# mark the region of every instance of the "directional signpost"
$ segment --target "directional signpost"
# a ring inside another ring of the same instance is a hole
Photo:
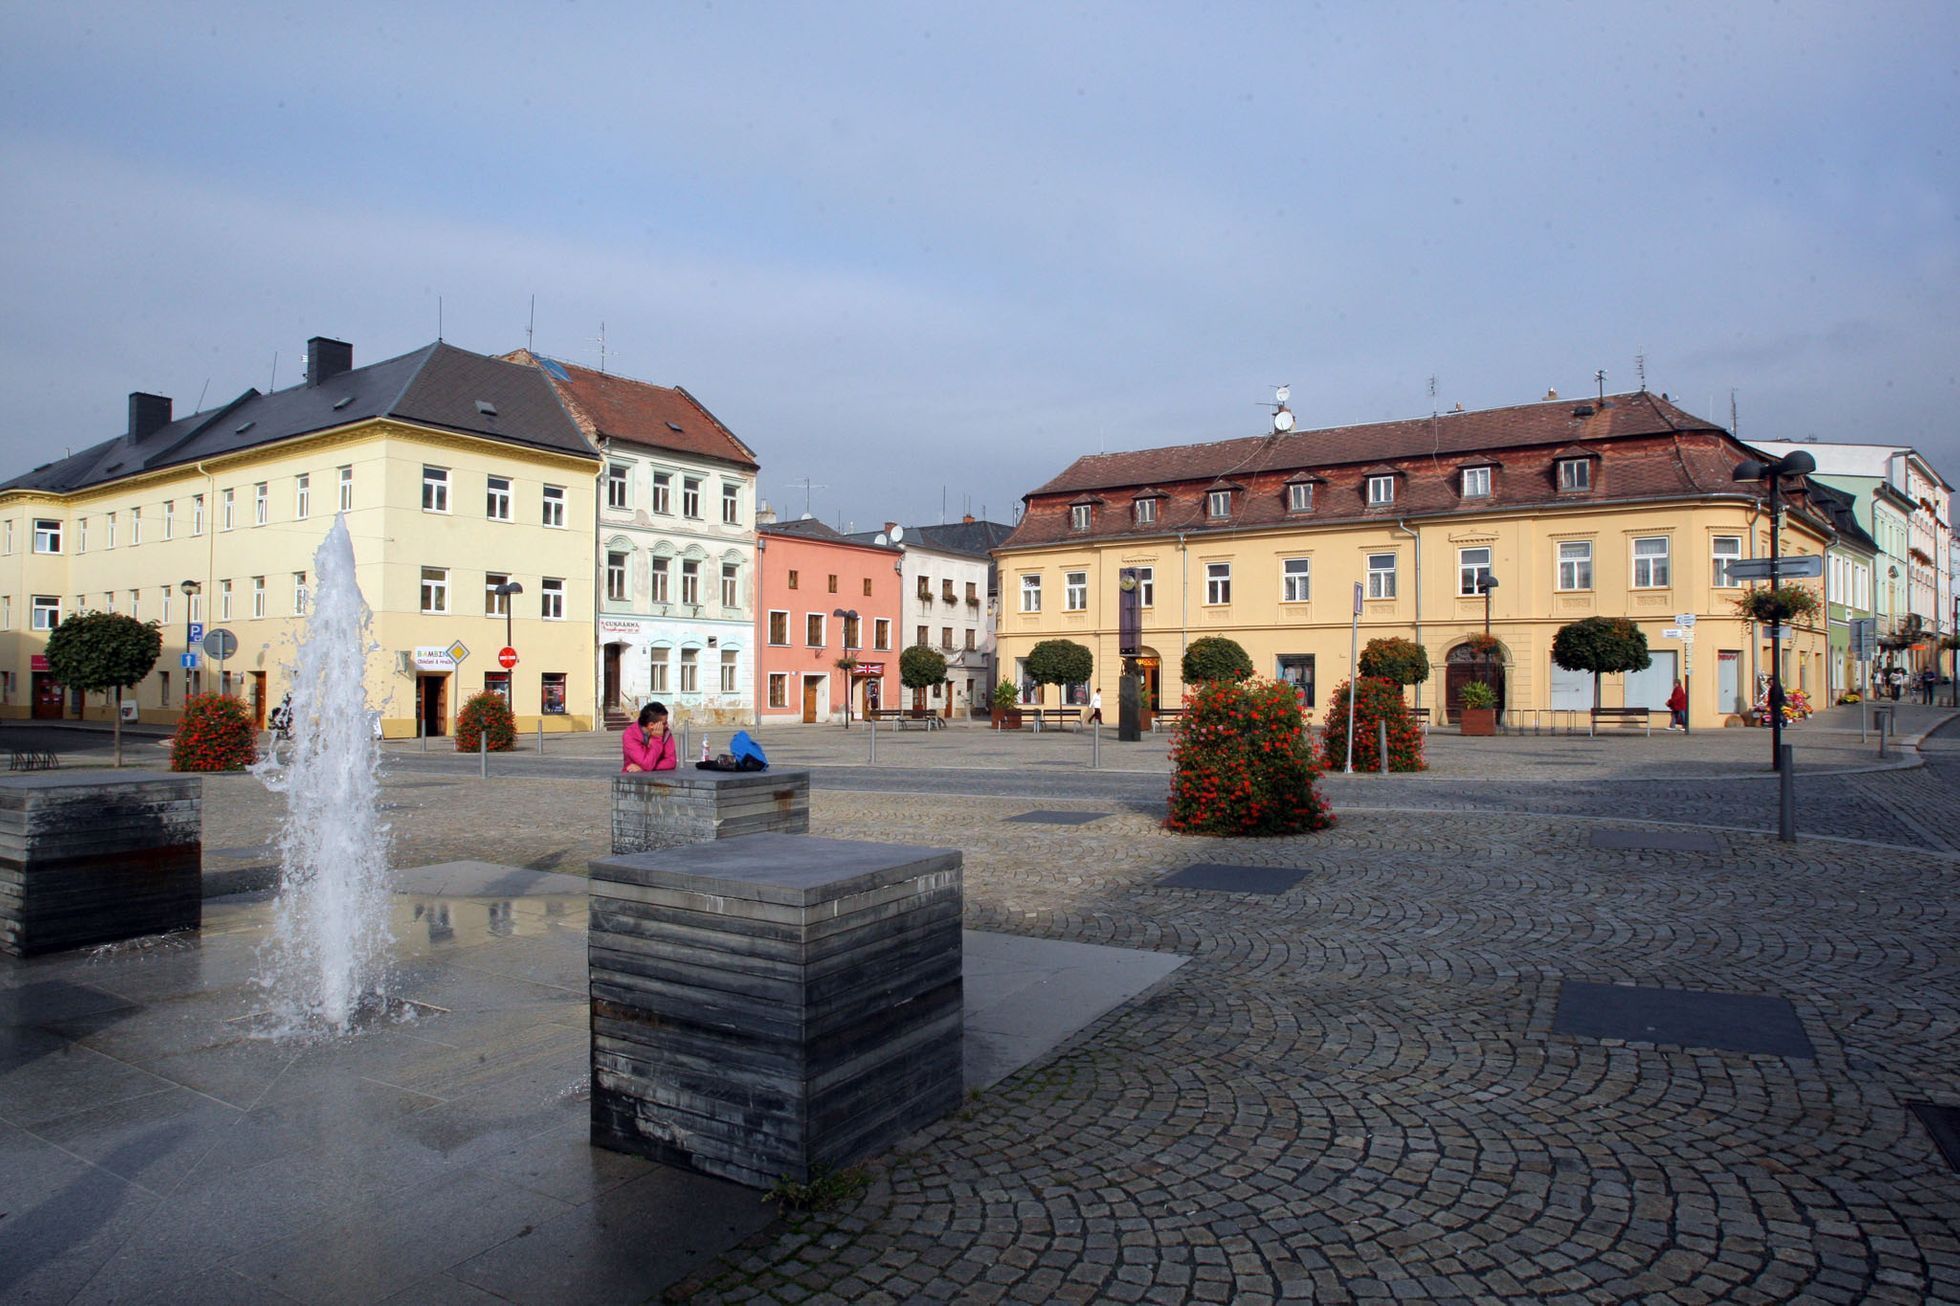
[[[1694,636],[1697,614],[1689,612],[1675,614],[1675,626],[1662,629],[1662,638],[1677,640],[1683,644],[1682,663],[1682,681],[1684,693],[1688,695],[1689,707],[1683,714],[1683,733],[1690,732],[1692,701],[1692,671]]]
[[[1740,560],[1728,563],[1726,571],[1731,580],[1771,580],[1774,567],[1776,576],[1783,580],[1818,578],[1823,575],[1823,558],[1819,555],[1795,555],[1774,559],[1767,558]]]

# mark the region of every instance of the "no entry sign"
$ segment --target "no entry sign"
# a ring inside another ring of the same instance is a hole
[[[514,648],[506,646],[499,651],[497,658],[499,665],[506,670],[513,668],[518,662],[518,654]]]

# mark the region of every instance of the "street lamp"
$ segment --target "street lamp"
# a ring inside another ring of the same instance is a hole
[[[1738,483],[1767,481],[1771,531],[1769,584],[1772,593],[1780,587],[1781,481],[1784,476],[1807,474],[1816,470],[1813,456],[1798,449],[1779,459],[1764,460],[1747,459],[1735,466],[1732,479]],[[1784,693],[1781,681],[1781,643],[1782,623],[1779,619],[1771,623],[1771,666],[1768,699],[1772,730],[1772,769],[1781,769],[1781,751]]]
[[[515,647],[512,635],[512,609],[511,596],[523,593],[525,589],[520,582],[508,581],[491,588],[491,593],[498,596],[503,600],[504,614],[506,618],[506,647]]]
[[[848,730],[851,720],[855,683],[856,662],[850,641],[852,630],[850,623],[857,620],[858,612],[853,609],[848,610],[840,607],[834,610],[833,615],[845,623],[840,632],[840,645],[845,650],[840,661],[845,663],[844,669],[846,674],[844,726]]]
[[[1484,664],[1484,683],[1488,688],[1491,684],[1491,591],[1498,587],[1499,580],[1486,569],[1479,573],[1477,581],[1477,589],[1484,599],[1484,630],[1485,642],[1483,648]]]

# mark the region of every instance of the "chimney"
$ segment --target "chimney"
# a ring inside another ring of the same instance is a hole
[[[975,518],[970,513],[964,515],[962,519],[963,524],[972,524],[975,522]]]
[[[132,441],[140,440],[169,424],[172,419],[172,398],[139,392],[131,392],[128,397],[128,438]]]
[[[1555,388],[1548,388],[1545,397],[1545,401],[1554,401],[1558,399],[1558,394]]]
[[[352,369],[352,345],[346,342],[316,336],[307,341],[307,386],[314,387]]]
[[[894,521],[886,521],[884,524],[884,533],[888,535],[899,525]]]
[[[762,525],[773,524],[777,521],[777,514],[766,499],[759,503],[755,512],[755,521],[758,526]]]

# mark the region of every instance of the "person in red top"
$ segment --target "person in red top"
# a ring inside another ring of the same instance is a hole
[[[675,739],[668,725],[668,712],[662,703],[652,702],[642,708],[636,723],[626,728],[622,738],[623,763],[622,772],[631,773],[677,769],[677,753]]]
[[[1686,730],[1686,713],[1688,705],[1688,697],[1682,683],[1677,680],[1667,701],[1667,705],[1671,714],[1670,730]]]

